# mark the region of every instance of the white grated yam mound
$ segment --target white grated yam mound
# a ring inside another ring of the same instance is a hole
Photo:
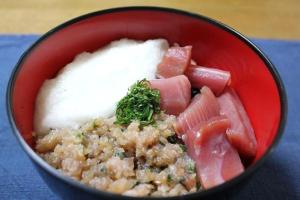
[[[154,79],[156,68],[163,56],[169,46],[167,41],[163,39],[148,40],[144,42],[126,39],[112,42],[107,46],[92,53],[84,52],[75,57],[74,61],[65,66],[54,79],[46,80],[42,86],[37,97],[36,104],[34,122],[35,133],[43,135],[51,129],[60,128],[79,128],[79,126],[89,121],[98,117],[110,117],[114,115],[117,103],[122,97],[126,95],[128,88],[135,82],[144,78],[149,79]]]

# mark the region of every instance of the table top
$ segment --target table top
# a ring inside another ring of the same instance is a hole
[[[247,36],[266,39],[252,39],[256,44],[267,54],[276,67],[282,78],[287,91],[289,112],[285,131],[277,148],[255,174],[243,189],[229,193],[224,193],[222,200],[266,200],[295,200],[300,199],[300,161],[299,157],[300,147],[300,139],[299,135],[300,125],[300,109],[299,105],[300,99],[299,87],[300,83],[300,40],[300,19],[300,0],[288,0],[284,1],[276,0],[254,0],[250,1],[238,0],[228,0],[224,1],[216,0],[164,0],[126,0],[90,0],[86,1],[80,0],[53,0],[49,1],[33,0],[0,0],[0,98],[0,145],[0,199],[11,200],[31,200],[59,200],[60,198],[49,189],[46,184],[40,177],[30,161],[19,145],[10,128],[5,111],[5,92],[8,79],[13,68],[20,56],[40,35],[27,35],[33,33],[42,34],[61,23],[77,16],[94,11],[114,7],[137,5],[145,5],[171,7],[185,10],[205,15],[218,20],[234,28]],[[275,40],[271,39],[287,39],[290,41]]]
[[[171,7],[185,10],[205,15],[218,20],[236,29],[247,36],[265,38],[290,39],[300,39],[300,0],[287,0],[283,1],[279,0],[253,0],[249,1],[241,0],[228,0],[224,1],[216,0],[161,0],[129,0],[125,1],[121,0],[90,0],[86,1],[80,0],[53,0],[49,1],[33,0],[1,0],[0,13],[0,33],[43,33],[63,22],[83,14],[98,10],[114,7],[138,5],[145,5]]]

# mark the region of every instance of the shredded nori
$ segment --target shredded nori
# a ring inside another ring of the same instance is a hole
[[[116,114],[116,124],[123,125],[127,125],[134,121],[139,121],[142,126],[148,125],[154,123],[154,119],[153,118],[154,114],[160,113],[160,94],[159,90],[151,88],[148,80],[144,79],[140,81],[137,81],[134,85],[129,88],[127,95],[120,100],[117,105]]]
[[[201,90],[194,88],[192,88],[191,91],[192,98],[193,97],[201,92],[199,91]]]
[[[175,134],[173,135],[172,135],[167,138],[168,142],[172,143],[173,144],[183,144],[183,141]]]

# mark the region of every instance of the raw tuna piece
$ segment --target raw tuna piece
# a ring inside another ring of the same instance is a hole
[[[209,68],[192,65],[188,67],[185,73],[190,81],[193,88],[199,88],[199,89],[204,86],[208,86],[214,93],[216,95],[220,95],[226,86],[230,84],[231,76],[230,72],[213,68]]]
[[[209,121],[208,121],[200,126],[200,127],[197,131],[193,130],[189,131],[186,135],[185,144],[186,142],[188,153],[196,163],[197,174],[200,180],[203,187],[207,189],[213,187],[233,178],[243,172],[244,168],[239,156],[236,150],[232,146],[227,139],[225,134],[226,130],[230,126],[230,122],[227,117],[221,116],[211,118]]]
[[[257,143],[253,129],[247,114],[239,98],[233,89],[227,89],[219,98],[218,96],[218,101],[220,105],[220,113],[227,116],[231,122],[231,128],[227,130],[226,134],[229,140],[233,146],[237,149],[241,156],[247,157],[251,157],[255,156],[257,149]]]
[[[192,100],[191,104],[184,111],[184,112],[179,115],[176,122],[174,126],[176,132],[179,136],[185,133],[189,130],[210,119],[211,117],[218,116],[220,111],[219,105],[217,100],[213,93],[212,92],[208,87],[204,86],[201,90],[201,94],[197,94]]]
[[[186,76],[183,75],[177,76],[165,79],[161,79],[151,80],[150,83],[152,88],[157,88],[160,92],[161,99],[160,104],[162,110],[166,110],[165,111],[167,114],[178,115],[185,110],[188,105],[189,105],[191,98],[191,86],[189,81]]]
[[[163,58],[161,62],[158,66],[156,74],[157,74],[157,77],[162,78],[167,78],[175,76],[184,74],[185,71],[189,65],[191,61],[191,54],[192,46],[187,46],[183,47],[172,47],[168,49]]]

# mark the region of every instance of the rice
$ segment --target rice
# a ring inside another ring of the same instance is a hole
[[[78,129],[54,129],[44,136],[38,136],[36,143],[36,150],[44,160],[64,174],[97,189],[132,196],[175,196],[197,191],[197,185],[195,167],[195,163],[187,154],[179,142],[174,143],[170,140],[175,134],[172,124],[176,120],[175,116],[162,113],[155,116],[156,124],[146,126],[141,128],[139,122],[133,122],[127,126],[114,125],[115,118],[99,118],[91,121],[85,124]]]

